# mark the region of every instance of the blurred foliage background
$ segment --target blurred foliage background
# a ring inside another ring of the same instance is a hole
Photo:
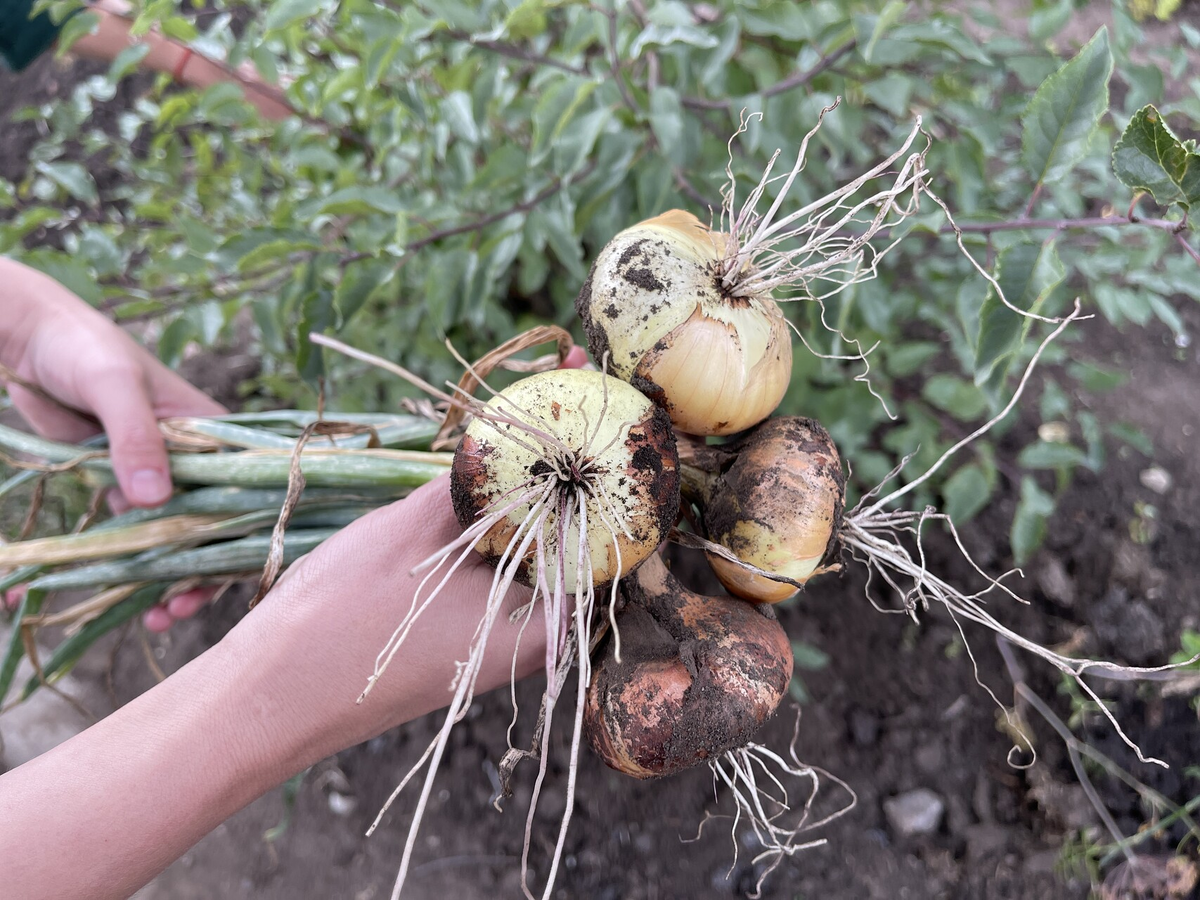
[[[154,341],[163,360],[174,365],[190,347],[250,340],[263,366],[244,391],[247,407],[312,406],[324,362],[304,336],[323,329],[438,381],[459,375],[445,341],[472,358],[533,323],[552,320],[579,333],[572,305],[592,257],[618,230],[675,206],[706,216],[719,204],[729,141],[743,110],[764,114],[733,146],[732,171],[751,186],[776,148],[788,160],[825,105],[844,99],[819,132],[793,203],[815,199],[889,154],[920,115],[933,143],[928,157],[933,186],[968,230],[968,247],[999,278],[1012,302],[1058,316],[1074,301],[1124,329],[1161,319],[1188,345],[1176,307],[1200,298],[1200,269],[1187,231],[1173,232],[1200,189],[1187,179],[1195,145],[1165,137],[1157,161],[1134,155],[1122,178],[1155,191],[1135,206],[1150,226],[1127,221],[1136,194],[1113,174],[1113,146],[1141,108],[1156,105],[1140,122],[1152,148],[1163,120],[1183,136],[1200,123],[1200,32],[1181,22],[1182,42],[1162,46],[1141,21],[1173,14],[1174,3],[1112,3],[1111,29],[1079,28],[1090,7],[1066,0],[1016,7],[875,2],[597,3],[502,0],[403,3],[398,0],[218,0],[189,6],[164,0],[137,2],[139,30],[153,27],[235,67],[249,59],[267,81],[283,83],[298,115],[276,127],[259,119],[236,84],[183,92],[163,77],[105,132],[91,115],[138,66],[140,49],[125,51],[106,74],[80,83],[69,102],[23,112],[46,125],[21,180],[0,183],[0,250],[39,268]],[[927,202],[872,281],[851,287],[828,303],[829,320],[872,352],[871,383],[896,418],[856,379],[862,364],[822,359],[797,347],[794,380],[783,410],[817,417],[831,430],[861,490],[881,480],[904,454],[918,453],[901,477],[912,477],[1001,407],[1041,333],[1001,307],[955,244],[939,209]],[[1076,326],[1052,350],[1024,421],[1040,428],[1002,428],[968,454],[915,502],[937,502],[960,523],[979,512],[1004,478],[1020,499],[1010,539],[1018,561],[1032,552],[1074,467],[1098,468],[1115,442],[1149,450],[1141,434],[1073,407],[1075,389],[1103,390],[1123,377],[1079,352],[1087,330]],[[394,409],[409,389],[373,370],[332,358],[332,406],[346,411]],[[822,353],[846,352],[844,340],[820,327],[814,304],[796,302],[786,312]],[[72,0],[40,3],[59,17],[80,5]],[[91,24],[75,16],[62,44]]]

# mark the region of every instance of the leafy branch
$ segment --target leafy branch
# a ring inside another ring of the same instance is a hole
[[[765,99],[805,85],[830,68],[857,48],[857,39],[852,39],[840,48],[824,56],[810,69],[795,73],[770,85],[758,92]],[[680,100],[685,107],[701,110],[734,110],[734,100],[713,100],[697,97],[684,97]]]

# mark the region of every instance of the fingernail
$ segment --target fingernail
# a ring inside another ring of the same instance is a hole
[[[128,498],[137,505],[152,506],[160,504],[168,499],[172,490],[170,481],[162,471],[154,469],[144,469],[134,472],[130,482],[130,494]]]

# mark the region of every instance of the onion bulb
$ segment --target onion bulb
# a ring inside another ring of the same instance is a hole
[[[611,637],[591,677],[584,713],[584,730],[591,746],[610,767],[640,779],[668,775],[717,758],[729,750],[745,746],[753,734],[777,710],[792,676],[793,656],[788,637],[770,607],[753,605],[729,598],[703,596],[687,590],[669,572],[656,554],[620,587],[626,602],[615,619],[620,651]]]
[[[457,517],[464,530],[491,516],[496,520],[473,546],[493,566],[506,559],[524,532],[541,519],[540,532],[527,545],[515,579],[532,587],[541,561],[542,583],[553,589],[561,566],[562,590],[575,592],[579,559],[590,569],[590,584],[599,587],[630,572],[656,549],[674,523],[679,501],[679,477],[675,438],[666,414],[628,384],[595,371],[572,369],[533,374],[501,391],[472,420],[456,450],[451,472],[451,495]],[[587,552],[575,552],[582,542]]]
[[[763,423],[735,447],[736,457],[710,482],[703,505],[703,522],[709,539],[724,546],[745,563],[802,584],[821,571],[821,562],[832,553],[841,527],[845,478],[837,450],[828,432],[816,420],[797,417],[777,417]],[[761,602],[778,602],[796,594],[797,586],[786,581],[775,581],[710,552],[708,561],[727,590],[735,596]]]
[[[727,247],[727,236],[704,225],[691,213],[673,210],[621,231],[604,247],[592,267],[576,303],[593,357],[600,363],[608,353],[608,371],[638,388],[666,409],[678,430],[697,435],[723,435],[745,430],[770,415],[781,401],[790,379],[792,359],[787,322],[768,291],[733,296],[722,284]]]

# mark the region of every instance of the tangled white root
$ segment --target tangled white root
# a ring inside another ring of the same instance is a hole
[[[793,735],[786,759],[763,745],[752,743],[710,761],[716,793],[722,785],[728,788],[735,807],[730,828],[733,847],[733,858],[729,871],[731,875],[739,858],[739,825],[747,821],[760,849],[752,859],[753,864],[767,863],[759,873],[751,898],[758,898],[766,880],[787,857],[827,844],[826,838],[808,839],[808,834],[850,812],[857,804],[857,795],[845,781],[821,768],[803,763],[796,752],[801,713],[797,706]],[[813,817],[823,779],[829,781],[846,794],[845,803],[818,817]],[[695,840],[699,838],[705,825],[719,816],[709,813],[699,826]],[[789,789],[784,779],[799,782]]]

